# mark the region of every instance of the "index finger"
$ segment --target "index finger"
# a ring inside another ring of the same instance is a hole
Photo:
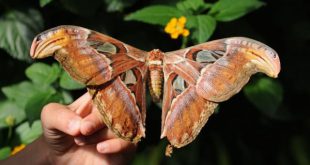
[[[83,117],[87,116],[91,111],[93,107],[92,100],[92,99],[91,95],[87,92],[84,94],[69,105],[68,106],[69,109],[73,111],[80,116]]]

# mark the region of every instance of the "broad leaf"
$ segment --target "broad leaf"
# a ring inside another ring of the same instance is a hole
[[[180,10],[187,13],[195,13],[195,12],[197,13],[202,10],[204,10],[211,7],[212,5],[210,3],[206,3],[202,0],[184,0],[186,1],[181,1],[176,4],[176,7]]]
[[[28,121],[32,122],[35,120],[41,119],[40,118],[40,116],[42,108],[47,104],[51,102],[61,102],[62,100],[62,96],[54,91],[43,91],[41,92],[36,93],[31,97],[29,98],[25,107],[25,110]]]
[[[215,29],[216,25],[216,22],[213,17],[206,15],[199,15],[195,16],[192,16],[188,17],[188,25],[187,25],[190,29],[194,29],[193,30],[191,37],[198,43],[201,43],[207,41],[213,33]]]
[[[22,144],[29,144],[39,137],[42,133],[42,127],[40,119],[33,122],[33,123],[30,128],[29,122],[25,122],[17,127],[15,131],[15,133],[19,136],[19,140],[20,138]]]
[[[237,1],[233,0],[219,0],[218,2],[214,4],[209,13],[210,14],[214,16],[218,21],[231,21],[241,17],[250,12],[264,5],[264,3],[260,1],[256,0],[239,0]]]
[[[0,103],[0,128],[8,127],[9,126],[7,122],[8,119],[12,121],[15,124],[13,125],[17,125],[18,124],[26,118],[24,110],[19,107],[14,103],[10,101],[3,101],[1,102]]]
[[[139,21],[146,23],[152,24],[165,26],[169,21],[171,18],[175,17],[179,17],[183,15],[183,14],[181,11],[174,7],[162,5],[156,5],[148,7],[147,7],[130,14],[124,18],[128,21],[134,20]]]
[[[1,160],[5,159],[9,157],[11,152],[11,148],[9,147],[4,147],[0,149],[0,160]]]
[[[76,81],[71,78],[67,72],[63,72],[60,78],[60,86],[65,89],[72,90],[81,89],[85,87],[85,86]]]
[[[73,102],[73,99],[69,92],[68,92],[64,90],[61,91],[62,98],[62,102],[65,104],[69,104]]]
[[[245,95],[251,103],[253,103],[255,107],[256,107],[265,114],[270,115],[274,114],[282,102],[283,98],[283,89],[281,85],[275,80],[268,78],[261,78],[257,80],[255,80],[251,82],[243,89]]]
[[[43,7],[47,5],[48,4],[54,0],[40,0],[40,6]]]
[[[43,20],[40,13],[36,10],[30,9],[26,11],[11,10],[0,17],[0,48],[5,50],[13,57],[21,60],[25,60],[30,61],[29,52],[31,42],[35,35],[40,32],[43,28]]]
[[[38,90],[37,89],[33,84],[27,81],[23,81],[23,82],[16,84],[4,87],[1,89],[5,96],[9,99],[15,102],[19,107],[23,108],[27,101],[27,97],[28,99],[32,94],[33,93]]]
[[[199,10],[203,10],[201,11],[208,9],[209,9],[214,5],[211,3],[204,3],[204,5],[200,7],[202,8]]]
[[[16,84],[4,87],[1,89],[3,93],[4,93],[6,97],[16,103],[19,107],[24,108],[29,98],[33,96],[35,94],[43,91],[50,92],[55,92],[55,89],[50,86],[48,86],[36,85],[32,83],[27,81],[23,81],[23,82]]]
[[[35,83],[41,85],[49,85],[55,81],[59,76],[61,71],[60,67],[56,64],[54,64],[51,66],[48,65],[43,63],[35,63],[26,69],[26,76],[30,79]]]

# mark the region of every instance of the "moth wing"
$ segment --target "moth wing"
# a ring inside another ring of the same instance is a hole
[[[95,31],[80,27],[74,26],[59,26],[41,33],[34,40],[31,49],[31,54],[33,58],[43,58],[52,55],[58,60],[65,70],[76,80],[88,86],[96,85],[100,85],[112,79],[122,73],[133,68],[144,65],[147,52],[135,48],[113,38]]]
[[[205,99],[198,95],[196,91],[195,86],[191,85],[184,87],[181,86],[185,83],[183,79],[179,77],[175,74],[171,74],[165,82],[165,87],[163,103],[162,120],[162,129],[161,138],[166,137],[172,146],[179,148],[186,145],[194,140],[197,136],[207,121],[210,116],[214,111],[218,104]]]
[[[214,111],[218,104],[204,98],[197,93],[196,87],[197,81],[200,77],[201,70],[211,64],[212,64],[224,55],[225,46],[217,41],[209,42],[195,46],[179,50],[165,53],[164,60],[164,76],[165,81],[162,114],[162,131],[161,138],[166,137],[173,146],[178,148],[186,145],[194,140],[208,120],[208,119]]]
[[[212,113],[219,102],[223,102],[239,92],[248,81],[251,75],[259,71],[267,74],[276,77],[280,70],[280,62],[275,51],[266,45],[257,41],[248,38],[240,37],[232,37],[208,42],[191,47],[171,52],[166,53],[164,59],[164,66],[165,85],[162,120],[162,137],[166,136],[172,145],[177,147],[181,147],[192,141],[197,135]]]
[[[146,71],[141,68],[135,68],[125,72],[119,76],[108,82],[98,87],[94,88],[89,87],[89,92],[92,94],[94,102],[101,114],[105,123],[117,136],[121,138],[135,143],[139,141],[141,137],[145,137],[145,116],[146,112],[145,97],[145,83],[144,78]]]
[[[145,63],[146,52],[135,48],[115,39],[105,35],[85,28],[73,26],[61,26],[48,30],[40,34],[34,39],[31,50],[31,54],[33,58],[43,58],[49,55],[53,55],[70,75],[76,80],[85,84],[92,95],[94,102],[99,110],[106,125],[119,137],[134,142],[138,142],[140,138],[145,136],[144,130],[145,120],[145,77],[147,70]]]

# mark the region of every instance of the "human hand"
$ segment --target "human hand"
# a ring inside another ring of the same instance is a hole
[[[100,113],[92,103],[91,96],[87,93],[68,106],[55,103],[51,103],[45,106],[42,111],[41,117],[44,135],[44,139],[42,138],[47,144],[49,161],[53,164],[125,164],[131,157],[135,150],[136,146],[129,142],[115,136],[112,131],[107,128],[101,119]]]

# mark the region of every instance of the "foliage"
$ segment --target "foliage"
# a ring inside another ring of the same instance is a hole
[[[125,0],[96,0],[92,1],[80,0],[41,0],[25,1],[19,0],[0,2],[0,67],[1,83],[0,108],[0,159],[4,159],[10,155],[12,148],[22,143],[29,144],[43,132],[40,123],[40,113],[43,106],[50,102],[69,103],[80,94],[78,89],[82,89],[83,85],[77,83],[68,76],[58,65],[47,60],[42,63],[33,63],[29,57],[29,48],[32,40],[37,33],[60,24],[71,24],[83,26],[102,32],[141,49],[161,48],[165,51],[204,42],[208,40],[236,35],[243,35],[263,41],[279,50],[280,57],[286,68],[280,75],[280,80],[269,79],[261,75],[255,76],[240,94],[221,104],[221,108],[210,119],[205,127],[195,141],[188,146],[175,151],[171,159],[163,156],[166,142],[159,139],[160,121],[160,110],[153,102],[148,106],[147,125],[147,138],[142,140],[132,164],[135,164],[181,164],[306,164],[310,163],[309,154],[309,111],[302,107],[302,103],[307,102],[310,96],[309,80],[300,72],[309,70],[307,63],[309,56],[305,56],[308,48],[310,39],[309,30],[310,25],[301,10],[310,5],[300,5],[298,0],[293,6],[291,1],[285,0],[280,4],[275,1],[270,1],[266,4],[259,0],[217,0],[213,1],[195,0],[153,1]],[[189,37],[175,40],[171,40],[168,34],[164,34],[164,28],[172,18],[178,18],[182,16],[187,17],[186,28],[190,30]],[[300,14],[293,17],[293,13]],[[299,102],[294,101],[297,97]]]
[[[28,144],[40,136],[42,133],[40,118],[40,114],[43,106],[51,102],[57,102],[67,104],[73,100],[71,96],[68,92],[67,87],[63,88],[61,84],[70,84],[69,86],[70,90],[74,90],[84,88],[82,85],[70,79],[61,69],[58,64],[49,65],[42,63],[34,63],[27,68],[25,72],[26,76],[31,80],[25,80],[18,83],[3,87],[1,89],[6,98],[0,102],[0,129],[9,129],[6,141],[7,144],[17,139],[22,144]],[[0,157],[5,158],[7,153],[5,149]]]
[[[246,86],[243,91],[250,102],[252,102],[261,112],[271,116],[277,111],[283,99],[283,89],[280,83],[269,78],[261,78],[253,81]]]
[[[134,20],[143,22],[151,24],[164,26],[171,18],[183,16],[187,17],[189,22],[188,26],[193,32],[192,39],[197,43],[201,43],[206,41],[210,38],[214,31],[216,27],[216,21],[231,21],[236,19],[262,6],[263,3],[257,0],[240,0],[236,3],[232,0],[220,0],[213,4],[211,3],[206,3],[202,0],[183,0],[185,1],[180,1],[173,6],[163,5],[155,5],[149,6],[132,13],[125,17],[125,20]]]
[[[29,55],[29,50],[31,43],[31,39],[39,32],[43,29],[43,21],[40,13],[36,10],[31,8],[22,11],[20,10],[10,10],[3,14],[0,18],[0,48],[4,49],[12,56],[18,59],[25,60],[30,60]]]
[[[216,20],[221,21],[231,21],[241,17],[248,13],[248,12],[256,9],[262,6],[265,3],[255,0],[240,0],[236,1],[230,0],[222,0],[220,1],[219,1],[213,5],[210,11],[210,14],[214,16]],[[233,2],[233,6],[232,4]]]
[[[51,0],[40,0],[39,2],[41,7],[43,7],[50,3],[51,2],[53,1]]]

